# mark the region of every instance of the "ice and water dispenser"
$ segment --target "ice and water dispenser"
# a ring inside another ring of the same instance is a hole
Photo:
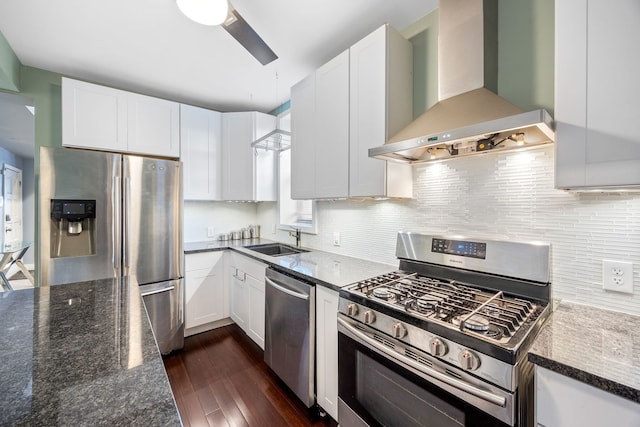
[[[52,199],[51,204],[51,258],[86,256],[95,255],[96,231],[96,200],[84,200]]]

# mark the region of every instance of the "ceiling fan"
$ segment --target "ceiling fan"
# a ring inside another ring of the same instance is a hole
[[[263,65],[265,65],[279,58],[273,51],[246,21],[231,4],[228,0],[176,0],[178,7],[187,17],[196,22],[206,25],[220,25]]]

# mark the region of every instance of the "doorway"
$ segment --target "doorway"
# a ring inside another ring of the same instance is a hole
[[[19,95],[7,93],[0,93],[0,166],[2,173],[2,192],[0,196],[0,212],[2,220],[2,232],[0,236],[3,254],[16,248],[13,258],[22,255],[21,260],[27,270],[33,274],[35,263],[34,259],[35,217],[35,181],[34,166],[35,144],[35,112],[32,99]],[[14,262],[11,268],[4,271],[14,289],[33,286]],[[30,247],[25,251],[19,250],[26,245]]]

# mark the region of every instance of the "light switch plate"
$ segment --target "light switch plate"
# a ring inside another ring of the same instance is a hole
[[[341,239],[340,232],[334,232],[333,235],[333,245],[336,246],[340,246],[341,242]]]

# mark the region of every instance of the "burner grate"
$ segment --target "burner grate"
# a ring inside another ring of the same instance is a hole
[[[444,323],[465,332],[478,335],[494,341],[506,341],[520,329],[529,317],[534,319],[537,311],[535,305],[528,301],[507,296],[501,292],[493,293],[465,284],[453,281],[446,281],[419,275],[415,273],[394,272],[368,279],[357,283],[349,290],[363,295],[379,303],[403,310],[414,316]]]

